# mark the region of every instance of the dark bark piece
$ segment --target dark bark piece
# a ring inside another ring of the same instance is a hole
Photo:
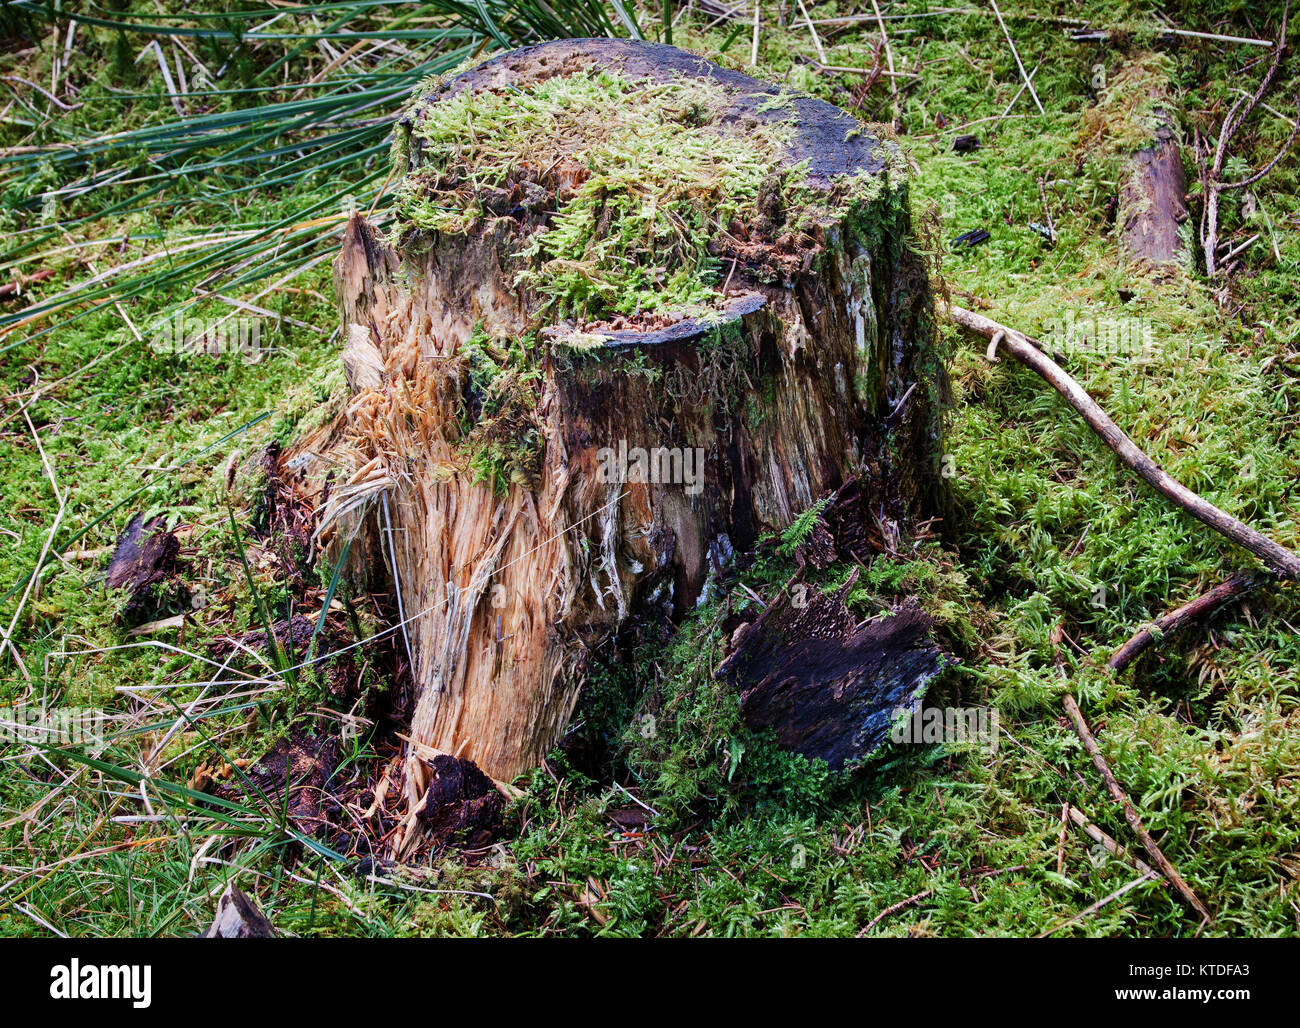
[[[1124,246],[1130,257],[1156,264],[1168,263],[1175,260],[1179,251],[1179,227],[1189,216],[1185,196],[1187,185],[1177,134],[1165,112],[1159,112],[1165,121],[1156,129],[1153,144],[1133,155],[1129,172],[1122,181],[1120,192],[1120,210],[1126,214],[1122,231]]]
[[[216,915],[212,924],[205,934],[205,938],[275,938],[275,932],[272,924],[246,894],[232,885],[228,885],[218,901]]]
[[[105,581],[111,588],[125,588],[135,592],[148,584],[157,573],[174,570],[176,557],[179,551],[179,542],[173,534],[166,531],[163,519],[155,517],[146,523],[143,514],[137,514],[131,520],[117,543],[105,575]]]
[[[324,516],[331,532],[359,531],[350,553],[397,594],[419,696],[410,734],[417,744],[466,758],[494,778],[507,781],[538,762],[561,737],[585,677],[589,653],[638,612],[664,608],[679,621],[709,596],[723,564],[849,481],[865,524],[854,535],[855,553],[907,534],[909,524],[935,511],[940,490],[938,404],[943,381],[925,265],[917,250],[896,148],[876,140],[846,112],[656,44],[611,40],[565,40],[503,55],[451,79],[414,103],[405,124],[416,130],[444,99],[472,91],[520,89],[543,79],[599,67],[661,83],[690,75],[724,91],[717,118],[701,120],[697,131],[716,134],[781,123],[790,129],[763,182],[783,182],[807,164],[803,186],[818,196],[841,197],[847,172],[873,185],[795,243],[779,229],[783,194],[763,186],[755,200],[757,215],[746,236],[723,232],[708,242],[720,265],[715,318],[688,311],[586,324],[561,322],[518,277],[525,244],[549,225],[555,208],[531,194],[562,189],[544,167],[479,200],[488,214],[462,232],[408,230],[391,246],[360,218],[349,223],[335,269],[351,398],[341,418],[285,452],[280,469]],[[514,439],[531,430],[540,441],[537,461],[500,493],[474,482],[465,458],[463,423],[488,424],[463,347],[475,332],[517,339],[537,330],[545,343],[535,408],[509,428]],[[431,770],[411,749],[403,791],[410,811],[423,804]],[[611,455],[658,454],[647,476],[602,477]],[[413,134],[407,171],[416,176],[427,153]],[[685,457],[699,453],[694,480],[684,480]],[[825,558],[818,538],[806,556],[815,565]]]
[[[263,795],[271,801],[277,814],[283,810],[294,828],[305,837],[328,838],[341,829],[348,831],[350,826],[342,822],[335,773],[341,756],[338,740],[327,738],[315,738],[296,732],[290,739],[282,739],[255,764],[220,788],[217,794],[247,802],[262,803]]]
[[[914,712],[929,684],[947,664],[944,656],[930,637],[931,619],[913,599],[888,614],[859,624],[844,602],[858,578],[856,571],[836,593],[827,595],[808,589],[806,607],[797,607],[788,588],[754,622],[741,632],[732,651],[716,674],[739,690],[742,718],[751,728],[772,728],[781,747],[812,759],[821,758],[835,771],[859,765],[885,742],[895,721]]]
[[[480,847],[487,844],[501,830],[504,799],[494,784],[473,762],[446,755],[440,755],[426,761],[428,768],[428,787],[416,814],[427,826],[431,843],[436,847],[443,847],[459,836],[470,847]]]
[[[135,625],[187,608],[190,591],[176,575],[180,545],[175,535],[167,530],[163,518],[154,518],[146,522],[143,514],[137,514],[131,520],[118,541],[105,574],[105,582],[111,588],[127,590],[128,596],[119,617],[124,624]]]

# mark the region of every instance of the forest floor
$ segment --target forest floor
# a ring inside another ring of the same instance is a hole
[[[112,736],[95,757],[0,742],[0,934],[171,935],[203,931],[228,881],[252,895],[281,933],[304,935],[891,935],[1291,936],[1300,931],[1300,618],[1294,587],[1263,591],[1159,646],[1118,677],[1088,655],[1109,653],[1141,626],[1254,562],[1141,485],[1041,379],[1010,363],[986,364],[983,343],[943,327],[954,391],[945,444],[955,501],[938,535],[905,557],[880,555],[865,570],[852,602],[865,613],[919,594],[959,664],[944,675],[934,702],[997,710],[997,746],[911,747],[848,782],[783,756],[739,728],[733,704],[708,681],[723,642],[717,603],[700,611],[672,642],[629,639],[633,660],[601,674],[583,704],[578,731],[597,758],[557,755],[521,785],[496,844],[410,869],[357,869],[356,858],[304,833],[280,803],[256,790],[213,806],[211,778],[231,781],[278,742],[334,731],[343,716],[403,701],[391,650],[358,660],[346,704],[330,675],[273,661],[220,646],[271,621],[338,608],[310,645],[382,623],[370,598],[345,595],[327,565],[301,566],[291,528],[267,501],[261,453],[290,440],[344,392],[326,247],[295,252],[291,233],[271,253],[286,275],[232,278],[188,316],[247,315],[266,327],[259,356],[160,352],[149,333],[191,290],[168,275],[199,236],[312,217],[337,233],[339,174],[384,180],[384,151],[310,153],[311,174],[243,180],[239,160],[195,150],[181,174],[154,158],[170,137],[139,145],[139,164],[121,164],[175,206],[126,203],[129,179],[43,202],[66,179],[58,153],[67,141],[173,123],[177,112],[148,36],[92,24],[7,28],[0,144],[4,230],[16,241],[0,282],[50,271],[0,308],[0,624],[14,648],[0,657],[0,703],[102,709]],[[682,12],[671,42],[842,105],[873,124],[898,119],[898,140],[913,165],[913,202],[953,299],[1065,350],[1068,370],[1177,479],[1290,548],[1300,550],[1300,154],[1225,201],[1223,237],[1243,244],[1239,269],[1212,287],[1197,261],[1193,213],[1182,265],[1153,276],[1125,262],[1112,204],[1127,156],[1143,141],[1153,78],[1168,79],[1185,127],[1215,134],[1229,106],[1260,79],[1270,54],[1261,46],[1167,35],[1144,5],[1007,3],[999,5],[1043,112],[1039,113],[998,20],[979,3],[921,17],[921,5],[886,5],[887,51],[870,3],[809,3],[816,40],[796,4],[766,14],[755,45],[752,25]],[[1081,915],[1135,880],[1139,873],[1061,819],[1071,805],[1124,846],[1137,846],[1061,709],[1067,687],[1077,695],[1109,761],[1156,839],[1215,917],[1204,927],[1157,878]],[[105,566],[129,520],[141,512],[175,531],[185,599],[163,594],[141,630],[123,621],[124,593],[104,586]],[[1260,169],[1289,137],[1300,68],[1291,58],[1234,145],[1233,175]],[[267,92],[286,102],[324,68],[376,89],[351,63],[273,39],[255,53],[282,52]],[[150,275],[22,324],[22,308],[134,261]],[[1281,20],[1262,3],[1255,21],[1187,9],[1168,15],[1179,27],[1269,39]],[[376,767],[380,732],[347,738],[334,776],[358,783]],[[781,546],[770,546],[742,578],[760,596],[790,570]],[[234,118],[251,107],[239,90],[181,101],[210,118]],[[1072,41],[1056,15],[1112,30],[1107,43]],[[420,69],[411,41],[383,57],[385,71]],[[40,223],[56,226],[37,250],[19,246]],[[1069,342],[1085,331],[1119,346],[1086,349]],[[659,714],[652,738],[639,728],[649,696]],[[989,241],[960,248],[954,238],[981,228]],[[212,670],[228,660],[245,669],[235,681]],[[963,134],[978,135],[977,150],[953,150]],[[658,7],[640,19],[659,38]]]

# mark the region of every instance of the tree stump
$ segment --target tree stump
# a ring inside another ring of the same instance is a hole
[[[655,606],[680,619],[714,595],[716,577],[730,559],[856,476],[865,531],[881,548],[899,545],[913,519],[933,511],[940,478],[938,395],[942,382],[926,268],[914,242],[902,155],[835,106],[768,85],[668,46],[618,40],[568,40],[509,52],[429,86],[407,108],[398,130],[399,204],[387,239],[360,217],[349,222],[335,267],[350,395],[344,413],[284,454],[282,465],[318,503],[322,538],[351,542],[350,562],[393,583],[419,694],[410,734],[420,748],[469,759],[500,781],[536,765],[562,736],[584,678],[587,655],[630,617]],[[415,809],[430,773],[412,747],[404,786]]]

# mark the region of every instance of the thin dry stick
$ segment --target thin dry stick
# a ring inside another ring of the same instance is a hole
[[[1144,883],[1153,880],[1156,876],[1151,873],[1141,875],[1140,877],[1086,908],[1055,927],[1040,934],[1037,938],[1045,938],[1103,908]]]
[[[3,634],[3,644],[0,648],[0,654],[6,647],[10,650],[18,668],[26,681],[31,682],[31,677],[13,641],[13,635],[24,608],[40,577],[40,572],[43,567],[66,511],[66,504],[43,446],[28,413],[28,404],[23,406],[22,413],[40,456],[58,507],[56,515],[45,540],[36,565],[37,571],[30,576],[7,629],[0,629]]]
[[[961,327],[989,339],[988,357],[995,362],[999,344],[1021,362],[1039,374],[1065,398],[1124,463],[1157,491],[1201,522],[1256,555],[1276,574],[1287,579],[1300,578],[1300,557],[1202,498],[1171,477],[1129,438],[1074,379],[1041,350],[1037,342],[1024,334],[977,313],[952,305],[949,309],[952,320]]]
[[[1082,811],[1067,804],[1064,809],[1067,817],[1089,837],[1095,842],[1101,844],[1108,852],[1146,874],[1156,875],[1155,871],[1147,864],[1131,854],[1111,837],[1090,821]]]
[[[1064,867],[1064,857],[1065,843],[1068,831],[1069,823],[1069,812],[1070,808],[1068,804],[1063,804],[1062,807],[1060,821],[1060,829],[1058,841],[1058,852],[1056,870],[1058,874],[1062,874]]]
[[[1113,774],[1081,712],[1073,695],[1067,692],[1062,700],[1076,732],[1115,801],[1121,805],[1126,821],[1156,866],[1183,900],[1205,921],[1211,920],[1210,912],[1198,898],[1164,854],[1144,826],[1137,812]]]
[[[813,41],[820,62],[824,65],[827,63],[827,56],[819,36],[814,26],[803,0],[797,0],[798,6],[802,14]]]
[[[1243,573],[1224,581],[1188,603],[1158,618],[1153,625],[1162,634],[1178,630],[1195,621],[1210,614],[1231,600],[1250,594],[1268,582],[1270,578],[1250,573]],[[1155,640],[1155,632],[1145,627],[1133,636],[1108,659],[1106,667],[1115,672],[1123,670]]]
[[[1041,66],[1036,66],[1034,70],[1030,73],[1026,82],[1023,82],[1010,102],[1001,114],[995,119],[999,122],[1009,115],[1023,93],[1027,85],[1031,84],[1038,71]],[[984,120],[995,120],[993,119],[981,119]]]
[[[919,79],[919,75],[909,72],[892,72],[885,70],[862,67],[854,67],[825,64],[819,64],[819,69],[824,72],[842,74],[853,74],[866,76],[875,75],[888,78]]]
[[[760,27],[760,0],[755,0],[753,22],[753,30],[751,56],[751,64],[756,66],[758,58]]]
[[[1021,75],[1041,115],[1046,113],[1036,93],[1015,45],[1009,33],[997,4],[996,0],[990,0],[991,5],[1013,54]]]
[[[932,895],[933,889],[929,889],[894,904],[886,908],[879,913],[858,932],[856,937],[861,938],[883,919],[910,907],[918,903]]]
[[[1213,277],[1218,269],[1218,218],[1221,192],[1247,187],[1266,176],[1290,149],[1300,131],[1300,117],[1293,124],[1293,131],[1276,156],[1258,172],[1237,182],[1223,183],[1222,176],[1228,146],[1269,89],[1287,50],[1286,34],[1289,12],[1289,2],[1284,8],[1278,38],[1270,64],[1254,93],[1237,100],[1229,110],[1220,130],[1212,161],[1207,169],[1202,163],[1203,190],[1205,197],[1201,221],[1201,239],[1207,275]],[[1300,115],[1300,97],[1297,97],[1297,114]]]
[[[862,938],[873,927],[885,918],[917,904],[933,894],[934,889],[927,889],[890,906],[881,911],[857,933],[856,938]],[[964,874],[959,878],[963,884],[969,884],[975,880],[984,879],[1023,870],[1026,865],[1019,864],[1004,868],[991,868]]]
[[[898,100],[898,90],[895,73],[895,67],[890,42],[878,4],[876,0],[872,0],[872,6],[881,35],[889,73],[889,83],[891,91],[892,113],[896,129],[900,128],[901,111]]]

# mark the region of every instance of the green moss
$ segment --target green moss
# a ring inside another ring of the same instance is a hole
[[[413,132],[420,146],[416,166],[399,185],[396,209],[401,229],[464,234],[492,217],[536,215],[540,225],[520,242],[517,279],[554,318],[600,319],[676,312],[700,317],[718,309],[721,263],[711,252],[711,243],[730,233],[809,233],[834,222],[852,202],[878,194],[880,176],[866,174],[828,190],[807,185],[805,167],[782,168],[783,153],[796,128],[790,120],[739,127],[723,117],[729,95],[716,83],[685,78],[666,83],[630,79],[612,70],[587,70],[499,90],[462,91],[418,107]],[[783,225],[764,227],[764,213],[776,204]],[[794,95],[782,93],[770,103],[791,104]]]
[[[489,484],[501,495],[513,484],[532,486],[540,472],[544,441],[537,413],[541,372],[532,352],[538,344],[536,338],[494,339],[478,328],[460,351],[469,364],[470,378],[462,423],[464,433],[461,448],[476,481]]]

